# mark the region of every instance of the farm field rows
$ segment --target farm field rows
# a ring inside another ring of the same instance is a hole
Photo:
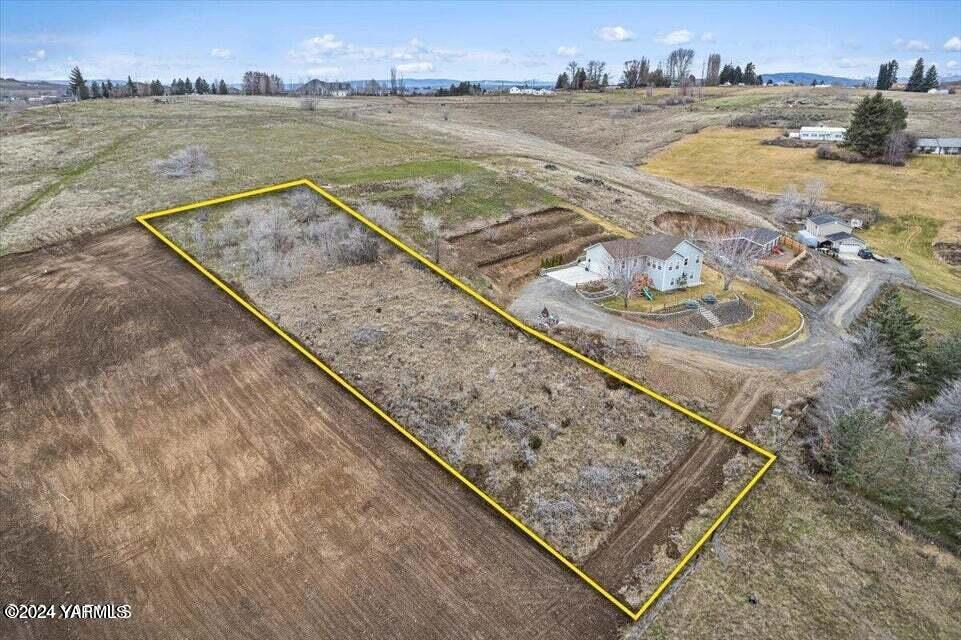
[[[399,633],[411,637],[610,637],[624,616],[474,496],[142,228],[128,228],[24,256],[0,258],[0,317],[4,331],[2,391],[0,458],[24,472],[3,488],[1,541],[2,594],[10,600],[129,602],[134,615],[121,625],[109,621],[13,623],[0,620],[0,635],[10,638],[121,638],[157,636],[174,627],[184,637],[388,637]],[[560,626],[553,609],[581,612]]]

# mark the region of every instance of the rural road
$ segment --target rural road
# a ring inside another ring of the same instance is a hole
[[[602,310],[582,297],[571,287],[550,278],[541,277],[526,286],[510,306],[510,311],[522,320],[532,322],[545,306],[564,323],[616,337],[631,340],[649,340],[664,346],[709,354],[734,364],[794,372],[820,367],[844,336],[847,328],[874,297],[883,283],[889,281],[913,283],[913,279],[904,266],[897,262],[881,263],[858,260],[850,262],[842,268],[848,279],[840,291],[822,308],[816,309],[803,305],[801,309],[807,324],[807,338],[797,340],[779,348],[748,347],[664,329],[655,329]]]

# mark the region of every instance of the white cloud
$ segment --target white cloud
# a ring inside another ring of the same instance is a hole
[[[701,41],[707,43],[712,43],[716,42],[715,35],[711,32],[706,32],[701,35]]]
[[[558,56],[569,57],[578,55],[581,51],[578,47],[574,46],[559,46],[556,53]]]
[[[46,60],[46,51],[43,49],[38,49],[29,53],[26,59],[30,62],[41,62]]]
[[[959,65],[958,61],[954,60],[949,60],[945,65],[946,68],[952,69],[958,66]]]
[[[420,73],[433,72],[434,68],[433,64],[429,62],[418,62],[414,63],[406,63],[397,65],[397,70],[402,73],[408,74],[413,73]]]
[[[663,36],[656,38],[655,41],[661,44],[668,45],[676,45],[688,43],[692,39],[693,33],[686,29],[679,29],[671,32]]]
[[[212,57],[224,60],[230,60],[233,58],[233,54],[231,50],[226,48],[215,48],[211,50],[210,54]]]
[[[945,42],[943,46],[944,50],[949,51],[961,51],[961,37],[957,36],[953,36]]]
[[[320,67],[312,67],[307,70],[308,75],[321,79],[329,79],[339,77],[341,76],[343,72],[342,68],[335,66],[322,66]]]
[[[894,46],[910,51],[923,51],[931,49],[927,42],[915,39],[907,40],[899,38],[894,41]]]
[[[602,40],[612,42],[629,41],[635,39],[635,34],[622,26],[611,26],[607,27],[603,27],[598,30],[597,34]]]

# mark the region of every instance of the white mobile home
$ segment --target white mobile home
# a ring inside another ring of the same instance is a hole
[[[705,251],[686,239],[666,234],[655,234],[647,236],[609,241],[588,247],[585,253],[585,268],[603,278],[618,279],[624,271],[632,279],[645,273],[656,290],[667,291],[701,284],[701,273]]]
[[[838,127],[808,126],[810,127],[801,127],[799,136],[801,140],[832,142],[843,142],[846,131],[846,128]]]

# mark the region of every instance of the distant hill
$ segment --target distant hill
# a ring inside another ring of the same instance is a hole
[[[69,93],[65,84],[46,81],[20,81],[13,78],[4,78],[0,80],[0,97],[25,98],[44,96],[63,96]]]
[[[770,80],[776,83],[793,83],[799,85],[811,85],[812,81],[816,80],[818,84],[836,85],[857,87],[861,85],[866,79],[858,79],[803,72],[786,72],[780,73],[762,74],[765,83]],[[873,86],[873,80],[868,80],[869,86]]]

